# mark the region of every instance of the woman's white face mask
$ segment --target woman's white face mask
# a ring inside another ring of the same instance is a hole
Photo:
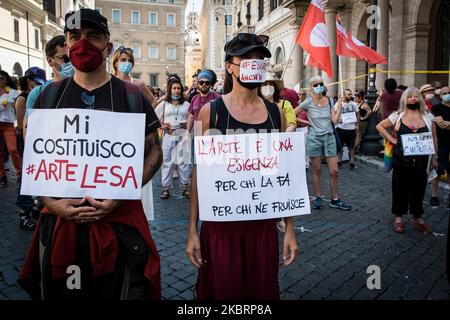
[[[275,90],[274,86],[270,85],[266,85],[261,87],[261,94],[265,97],[272,97],[274,94]]]

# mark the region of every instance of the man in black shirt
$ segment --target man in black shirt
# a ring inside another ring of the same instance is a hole
[[[97,200],[88,196],[82,199],[57,199],[49,197],[41,197],[45,206],[40,222],[39,239],[33,242],[19,279],[20,284],[35,298],[72,300],[101,299],[109,299],[160,298],[160,278],[159,257],[148,228],[140,200]],[[52,84],[43,91],[36,101],[34,108],[78,108],[119,112],[140,112],[146,114],[144,164],[142,182],[144,186],[152,177],[162,164],[162,152],[157,133],[160,123],[152,108],[140,92],[139,88],[128,85],[108,73],[106,67],[106,58],[111,54],[112,46],[106,18],[97,11],[89,9],[66,13],[66,26],[64,30],[66,38],[65,46],[75,70],[74,76]],[[67,264],[80,266],[81,272],[81,288],[77,290],[69,290],[66,281],[68,274],[64,275]],[[138,101],[132,106],[127,98],[130,93],[131,87]],[[51,91],[57,92],[54,101],[45,101]],[[36,270],[36,249],[40,257],[40,269]],[[43,283],[34,281],[36,272],[40,273],[39,277]],[[118,128],[118,130],[133,130],[133,128]]]

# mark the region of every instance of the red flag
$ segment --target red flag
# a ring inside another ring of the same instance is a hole
[[[329,45],[324,13],[324,6],[321,0],[312,0],[309,6],[303,22],[296,39],[296,41],[310,56],[309,61],[311,65],[318,67],[325,71],[331,79],[332,75],[332,68]]]
[[[373,65],[378,64],[387,64],[388,62],[386,58],[374,50],[364,44],[350,34],[341,24],[337,15],[336,19],[337,41],[336,54],[338,55],[352,57],[364,60]]]

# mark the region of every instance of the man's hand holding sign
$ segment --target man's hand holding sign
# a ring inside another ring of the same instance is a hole
[[[22,193],[43,196],[45,204],[49,210],[64,218],[78,222],[91,222],[96,221],[115,210],[122,201],[110,199],[139,199],[142,184],[144,153],[144,114],[128,114],[99,111],[71,109],[50,110],[33,110],[29,118],[29,128],[26,144],[24,159],[25,174],[23,178]],[[127,127],[134,127],[136,130],[116,131],[119,121]],[[53,125],[46,127],[39,126],[40,123],[48,123],[50,118]],[[150,176],[150,172],[145,172],[146,180]],[[58,200],[48,196],[64,198]]]

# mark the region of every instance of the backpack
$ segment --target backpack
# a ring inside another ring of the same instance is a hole
[[[57,100],[61,95],[64,88],[69,78],[67,78],[61,81],[53,82],[46,87],[41,93],[39,97],[40,101],[40,106],[56,106]],[[131,113],[141,113],[145,110],[142,102],[142,97],[140,89],[138,86],[128,82],[124,82],[125,86],[126,96],[129,108]]]

